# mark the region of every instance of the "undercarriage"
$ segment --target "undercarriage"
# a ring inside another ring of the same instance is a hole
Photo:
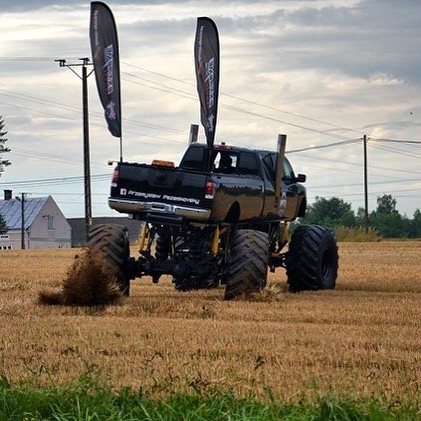
[[[284,251],[289,239],[288,224],[277,221],[264,224],[243,224],[197,225],[146,223],[142,226],[139,238],[139,258],[131,257],[127,229],[118,225],[100,225],[93,228],[89,243],[90,247],[101,254],[115,273],[116,281],[123,293],[129,295],[130,280],[150,276],[155,284],[164,275],[170,275],[176,289],[182,291],[210,288],[226,285],[224,299],[230,299],[260,291],[266,286],[268,269],[273,272],[279,267],[286,268],[290,290],[297,291],[308,289],[329,289],[335,286],[338,264],[338,257],[336,243],[331,232],[323,227],[312,225],[299,227],[292,236],[288,251]]]

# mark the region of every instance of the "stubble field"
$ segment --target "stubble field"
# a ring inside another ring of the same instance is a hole
[[[294,402],[319,396],[331,392],[338,396],[368,397],[374,396],[398,403],[408,400],[421,406],[421,242],[339,243],[340,267],[337,289],[330,291],[308,292],[294,294],[287,292],[285,273],[280,269],[269,277],[269,286],[263,293],[245,301],[222,301],[223,288],[182,293],[175,291],[168,277],[154,285],[149,278],[133,281],[130,297],[114,305],[103,307],[48,306],[37,304],[40,291],[60,287],[78,249],[8,251],[0,254],[0,374],[12,383],[29,382],[37,386],[68,384],[86,375],[99,376],[106,384],[116,388],[124,386],[143,391],[152,397],[164,397],[174,393],[230,391],[238,395],[251,395],[263,400],[278,399]]]

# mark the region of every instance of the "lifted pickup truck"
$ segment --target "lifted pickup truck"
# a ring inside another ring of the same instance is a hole
[[[285,247],[289,241],[288,223],[304,216],[306,207],[305,176],[300,173],[296,176],[285,154],[286,135],[279,135],[277,151],[258,150],[234,147],[223,144],[212,146],[191,142],[178,167],[167,161],[154,161],[150,164],[119,162],[114,169],[108,206],[119,212],[128,214],[144,222],[139,239],[139,259],[130,256],[127,228],[117,225],[95,225],[90,234],[89,246],[106,259],[114,273],[116,281],[123,293],[129,294],[130,279],[149,275],[155,283],[164,274],[172,275],[175,288],[184,291],[194,289],[215,287],[225,283],[224,299],[230,299],[261,290],[266,286],[268,269],[274,272],[277,267],[286,267],[290,291],[312,289],[330,289],[335,287],[338,267],[338,253],[336,243],[331,231],[318,225],[299,226],[294,232],[287,252]]]
[[[253,150],[228,146],[224,144],[214,146],[210,154],[206,145],[194,143],[186,150],[179,167],[175,168],[172,162],[154,161],[152,165],[128,163],[119,163],[114,171],[109,206],[119,212],[131,214],[135,218],[149,221],[182,223],[195,221],[209,224],[246,222],[272,220],[281,218],[291,220],[304,215],[306,205],[305,188],[297,182],[305,182],[305,175],[295,176],[289,161],[285,158],[283,164],[282,190],[286,195],[284,202],[287,206],[279,213],[274,205],[275,193],[275,176],[276,152]]]
[[[114,171],[109,202],[110,208],[144,222],[139,238],[140,256],[131,258],[127,229],[118,225],[95,225],[90,233],[89,244],[94,253],[103,256],[122,292],[129,295],[130,279],[151,276],[156,283],[163,274],[171,275],[177,290],[213,287],[225,284],[225,300],[262,290],[266,286],[268,269],[274,272],[277,267],[286,267],[289,287],[292,291],[334,288],[338,269],[338,253],[335,240],[330,230],[317,225],[299,226],[289,239],[288,224],[306,213],[306,196],[304,187],[305,175],[295,175],[285,155],[286,135],[279,135],[277,151],[238,148],[223,144],[215,145],[218,102],[220,62],[219,37],[216,25],[209,17],[198,17],[194,45],[195,70],[200,106],[201,122],[205,131],[206,145],[197,143],[198,125],[191,132],[189,145],[178,167],[171,162],[155,161],[151,164],[127,163],[121,158]],[[119,96],[102,95],[108,90],[109,67],[99,60],[96,68],[98,89],[106,111],[110,100],[119,103]],[[97,42],[105,32],[97,29],[101,20],[93,20],[94,57],[100,57]],[[121,126],[114,130],[118,119],[105,112],[111,133],[116,137],[121,131]],[[108,50],[108,39],[104,40],[104,51]]]

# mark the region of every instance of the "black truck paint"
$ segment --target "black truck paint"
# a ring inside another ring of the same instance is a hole
[[[275,178],[276,152],[231,147],[224,145],[216,145],[211,152],[205,145],[194,143],[188,147],[178,167],[168,166],[168,163],[157,162],[152,165],[122,162],[118,164],[114,171],[109,202],[110,207],[120,212],[130,214],[137,219],[147,220],[151,218],[157,221],[161,218],[181,222],[198,222],[214,224],[227,222],[234,223],[261,220],[291,220],[304,215],[306,203],[305,188],[298,181],[305,181],[305,176],[301,175],[296,177],[286,157],[283,162],[283,182],[282,189],[284,196],[280,195],[281,206],[279,210],[275,205]],[[224,159],[230,160],[230,167],[224,166]],[[206,163],[209,158],[210,166]]]

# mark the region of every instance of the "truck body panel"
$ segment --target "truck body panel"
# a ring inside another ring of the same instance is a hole
[[[274,152],[252,151],[240,148],[218,147],[211,151],[204,145],[190,145],[183,158],[179,167],[120,162],[114,171],[109,200],[109,206],[119,212],[131,214],[138,219],[144,219],[164,217],[173,218],[174,222],[190,221],[207,223],[240,222],[265,219],[294,219],[298,214],[298,208],[305,197],[304,187],[294,181],[294,176],[288,160],[285,169],[290,182],[284,182],[280,209],[275,204],[274,175],[274,164],[276,155]],[[223,159],[230,159],[230,167],[224,167]]]

